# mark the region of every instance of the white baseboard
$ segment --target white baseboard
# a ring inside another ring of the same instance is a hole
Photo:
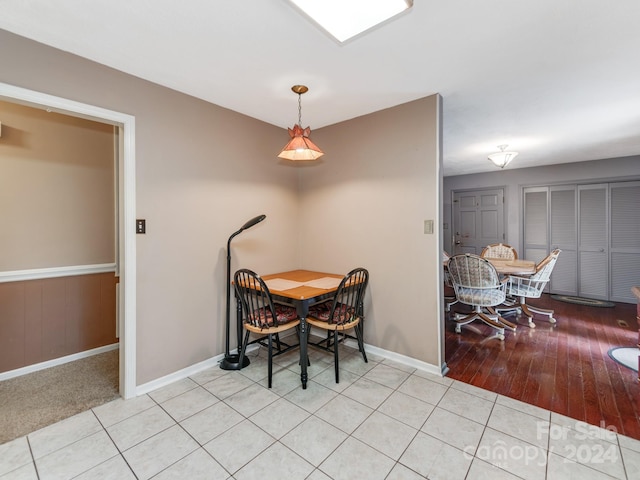
[[[204,370],[215,367],[218,368],[220,363],[224,358],[225,354],[220,354],[203,361],[157,379],[138,386],[136,389],[136,396],[139,396],[161,388],[175,382],[196,374]],[[250,353],[259,347],[258,345],[252,345],[247,348],[246,354]],[[237,353],[237,349],[230,352],[232,354]]]
[[[435,375],[439,376],[443,376],[449,371],[445,364],[441,367],[425,362],[394,352],[370,345],[365,343],[365,352],[380,356],[392,361]],[[358,345],[356,341],[351,339],[347,339],[346,345],[357,349]]]
[[[136,396],[143,395],[200,372],[209,368],[215,367],[219,368],[219,364],[224,357],[224,353],[216,356],[157,379],[138,386],[136,389]],[[365,351],[395,362],[400,363],[437,376],[443,376],[448,372],[448,368],[445,363],[442,368],[410,357],[369,345],[365,343]],[[357,349],[357,343],[353,340],[348,340],[346,344]],[[260,347],[254,344],[248,347],[247,354]],[[236,353],[235,350],[230,353]]]
[[[77,360],[113,350],[118,349],[119,347],[119,343],[109,345],[77,353],[24,367],[6,372],[0,373],[0,381],[6,380],[41,370],[60,365]]]

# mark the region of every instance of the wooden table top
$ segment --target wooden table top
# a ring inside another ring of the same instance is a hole
[[[335,291],[344,275],[304,270],[294,270],[292,271],[270,274],[262,276],[270,291],[273,294],[297,300],[303,300],[320,296]]]
[[[524,260],[501,259],[485,257],[495,268],[498,273],[508,275],[531,275],[535,273],[536,264],[534,261]]]

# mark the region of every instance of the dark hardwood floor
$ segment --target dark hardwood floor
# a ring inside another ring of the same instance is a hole
[[[546,293],[539,299],[530,300],[529,304],[555,310],[556,325],[552,325],[542,316],[534,316],[536,328],[532,329],[527,326],[526,318],[509,315],[504,318],[514,321],[517,317],[519,324],[515,333],[505,329],[505,341],[490,337],[496,332],[478,320],[463,327],[461,334],[456,334],[453,321],[446,320],[445,359],[450,370],[447,376],[594,425],[610,428],[615,428],[617,432],[640,440],[640,387],[636,372],[617,363],[608,356],[609,348],[623,346],[636,347],[638,340],[638,328],[635,304],[618,303],[612,309],[571,304],[551,299]],[[464,312],[470,309],[457,303],[450,310]]]

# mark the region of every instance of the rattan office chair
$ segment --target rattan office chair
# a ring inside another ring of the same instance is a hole
[[[451,258],[447,251],[443,251],[442,256],[444,270],[445,294],[444,298],[445,302],[445,311],[450,313],[451,306],[458,303],[448,270],[448,262],[450,258]],[[448,294],[453,292],[453,295]]]
[[[506,279],[500,280],[495,268],[488,260],[472,254],[462,254],[451,257],[448,264],[449,273],[459,302],[473,307],[473,312],[466,314],[456,313],[453,319],[456,323],[455,332],[461,334],[461,327],[478,319],[495,329],[500,340],[504,340],[504,330],[505,326],[501,321],[499,314],[486,313],[483,309],[489,307],[494,307],[503,303],[506,297]]]
[[[483,250],[480,255],[483,258],[492,258],[505,259],[516,260],[518,256],[517,252],[514,247],[507,244],[499,243],[487,245]]]
[[[274,356],[279,355],[299,346],[299,344],[290,345],[280,340],[279,334],[295,328],[299,337],[299,327],[300,322],[295,308],[274,303],[268,287],[259,275],[249,269],[241,269],[234,273],[234,285],[237,297],[241,303],[243,315],[243,326],[245,334],[240,353],[239,363],[242,364],[248,343],[258,343],[268,348],[268,388],[272,387],[272,360]],[[254,341],[248,342],[252,333],[259,336]],[[274,353],[273,343],[275,339],[277,351]]]
[[[506,307],[497,307],[496,311],[501,312],[511,310],[521,311],[528,318],[528,323],[531,328],[535,328],[533,321],[533,315],[536,313],[548,316],[550,323],[557,323],[553,316],[554,310],[542,309],[526,304],[526,298],[540,298],[543,291],[549,281],[561,250],[556,248],[544,259],[540,263],[536,265],[536,271],[532,276],[526,277],[512,275],[508,277],[507,288],[507,295],[517,299],[514,305],[509,305]]]
[[[348,273],[342,280],[332,301],[316,305],[311,307],[307,319],[309,326],[308,335],[312,326],[326,331],[328,336],[323,340],[310,344],[332,352],[334,356],[335,377],[336,383],[339,383],[339,347],[340,339],[338,335],[342,334],[344,340],[347,331],[353,330],[360,351],[365,362],[368,363],[364,347],[363,334],[364,306],[364,298],[369,279],[369,272],[363,268],[356,268]]]

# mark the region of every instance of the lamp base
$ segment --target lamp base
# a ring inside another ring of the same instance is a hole
[[[243,359],[242,365],[240,365],[239,358],[239,354],[233,354],[225,357],[220,363],[220,368],[226,370],[239,370],[243,368],[249,366],[250,362],[249,358],[245,355]]]

